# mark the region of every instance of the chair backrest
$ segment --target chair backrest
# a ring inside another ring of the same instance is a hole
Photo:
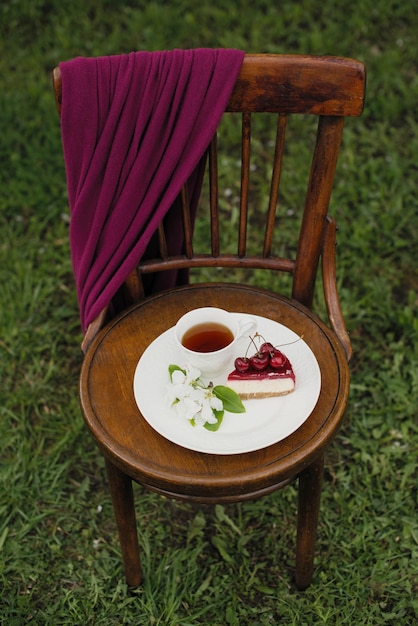
[[[159,252],[155,259],[148,259],[139,265],[137,273],[128,280],[134,300],[143,296],[142,283],[136,280],[144,274],[185,268],[212,267],[267,269],[285,272],[292,275],[292,297],[308,307],[312,305],[315,282],[345,116],[359,116],[363,110],[365,83],[365,67],[360,61],[337,57],[321,57],[297,55],[249,55],[245,58],[225,114],[239,114],[241,119],[240,162],[240,190],[237,208],[239,212],[236,251],[223,253],[221,242],[223,217],[219,207],[218,138],[214,137],[209,147],[207,168],[209,197],[208,203],[210,243],[206,252],[196,252],[193,237],[193,224],[186,187],[182,190],[181,197],[184,237],[184,252],[177,256],[169,256],[163,222],[159,229]],[[317,116],[318,122],[306,190],[298,238],[293,257],[274,253],[274,242],[282,165],[285,152],[285,138],[288,117],[293,114]],[[265,230],[260,252],[253,252],[247,241],[252,238],[248,223],[251,204],[252,159],[251,146],[253,120],[256,113],[274,114],[277,118],[268,199],[264,213],[264,223],[257,222],[257,228]],[[55,96],[59,112],[61,105],[61,84],[59,68],[53,74]]]

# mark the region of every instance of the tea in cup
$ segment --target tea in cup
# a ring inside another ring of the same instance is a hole
[[[216,307],[202,307],[188,312],[179,319],[175,327],[175,337],[180,351],[185,362],[198,368],[203,375],[217,374],[230,363],[232,367],[237,342],[243,337],[247,337],[256,329],[256,323],[254,319],[246,315],[240,316]]]

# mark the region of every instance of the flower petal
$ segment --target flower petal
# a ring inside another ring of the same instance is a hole
[[[173,384],[177,385],[182,384],[186,382],[186,375],[179,369],[172,371],[171,379]]]
[[[223,409],[223,404],[222,400],[213,395],[212,395],[210,399],[210,404],[211,408],[215,410],[222,411]]]
[[[200,377],[201,373],[199,369],[189,364],[187,364],[185,370],[186,368],[186,379],[189,384],[196,382]]]

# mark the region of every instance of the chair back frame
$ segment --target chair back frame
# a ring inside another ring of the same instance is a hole
[[[269,269],[293,274],[292,297],[307,307],[312,308],[315,282],[326,226],[331,194],[340,146],[345,116],[359,116],[363,109],[365,85],[365,68],[361,62],[348,58],[293,55],[246,54],[225,113],[241,113],[241,179],[239,228],[236,254],[222,254],[220,248],[220,229],[218,175],[218,156],[217,135],[213,138],[207,150],[209,185],[210,225],[210,253],[195,254],[193,243],[193,218],[190,209],[186,184],[180,194],[184,241],[183,254],[172,257],[169,252],[163,222],[158,229],[159,257],[142,261],[128,279],[125,286],[128,303],[138,302],[145,294],[140,276],[162,271],[207,267],[231,267]],[[290,114],[318,116],[316,142],[310,168],[296,256],[292,258],[282,258],[271,254],[285,142],[287,119]],[[259,255],[247,254],[248,220],[251,160],[251,143],[252,117],[253,113],[276,113],[278,118],[268,206],[266,217],[263,250]],[[62,90],[60,70],[56,67],[52,76],[57,109],[61,112]]]

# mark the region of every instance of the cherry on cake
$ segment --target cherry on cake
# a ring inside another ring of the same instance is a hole
[[[238,357],[234,363],[235,369],[228,375],[227,384],[232,389],[244,400],[286,395],[294,391],[296,378],[290,361],[280,350],[268,342],[264,342],[253,356]]]

